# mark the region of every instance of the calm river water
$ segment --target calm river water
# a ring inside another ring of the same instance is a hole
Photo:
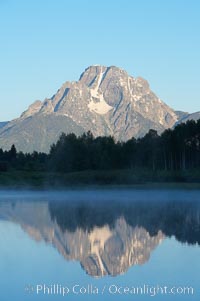
[[[196,301],[200,300],[200,190],[146,190],[118,189],[105,190],[87,190],[55,192],[40,192],[0,191],[0,301],[59,300],[154,300],[167,300],[174,301],[179,300]]]

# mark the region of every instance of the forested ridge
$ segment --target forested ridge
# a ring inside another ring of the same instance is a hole
[[[132,170],[167,171],[182,171],[200,168],[200,120],[196,121],[191,120],[178,125],[173,129],[166,130],[159,136],[155,130],[151,130],[142,138],[133,138],[125,142],[116,142],[113,137],[100,137],[94,138],[90,132],[78,137],[73,134],[62,134],[57,142],[51,146],[49,154],[34,152],[25,154],[17,151],[14,144],[9,151],[4,151],[0,148],[0,172],[5,173],[11,170],[53,172],[65,173],[89,170],[99,171],[114,170],[121,170],[125,169]]]
[[[110,229],[114,228],[118,219],[123,218],[127,224],[133,227],[142,227],[146,229],[151,236],[157,235],[160,230],[168,237],[175,236],[177,240],[183,243],[196,244],[200,245],[200,206],[199,202],[192,201],[186,202],[178,201],[174,202],[170,201],[162,202],[156,200],[149,202],[148,200],[144,201],[138,200],[140,201],[128,202],[123,202],[123,205],[117,202],[106,203],[82,204],[77,203],[73,206],[68,203],[63,203],[49,202],[49,210],[52,218],[61,228],[64,232],[67,230],[74,233],[78,229],[82,229],[90,233],[95,227],[102,228],[107,225],[109,225]]]

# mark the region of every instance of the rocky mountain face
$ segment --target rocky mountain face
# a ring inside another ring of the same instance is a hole
[[[185,116],[189,115],[189,113],[188,112],[180,111],[175,111],[176,114],[178,118],[178,121],[177,122],[181,121]]]
[[[101,277],[107,275],[115,276],[126,272],[133,265],[143,264],[149,260],[152,251],[164,240],[164,234],[160,231],[152,237],[144,227],[133,227],[127,224],[123,217],[119,218],[115,221],[115,225],[111,228],[107,225],[99,227],[97,226],[90,231],[83,228],[77,228],[74,232],[67,229],[63,230],[51,217],[47,203],[35,203],[29,202],[29,204],[18,202],[13,207],[13,203],[8,203],[4,206],[0,206],[0,219],[11,221],[15,223],[20,224],[23,229],[30,237],[36,241],[43,241],[53,246],[65,259],[70,261],[74,260],[79,261],[86,273],[94,277]]]
[[[155,129],[160,133],[164,130],[172,127],[180,119],[177,113],[158,98],[151,90],[147,81],[141,77],[135,78],[128,75],[126,71],[113,66],[109,67],[101,66],[91,66],[84,71],[78,82],[65,82],[62,86],[52,98],[34,102],[19,118],[10,122],[0,130],[0,147],[7,149],[14,143],[17,149],[27,152],[30,152],[34,150],[48,152],[52,143],[56,141],[62,132],[69,133],[73,132],[77,135],[90,131],[96,136],[111,135],[117,140],[127,140],[133,137],[140,137],[144,135],[151,129]]]
[[[106,275],[110,275],[114,276],[125,273],[131,266],[144,264],[148,261],[153,250],[163,241],[164,237],[163,233],[160,230],[155,236],[151,236],[144,227],[136,227],[134,228],[128,225],[126,221],[122,218],[116,220],[115,226],[112,230],[107,226],[100,228],[94,228],[92,232],[88,234],[89,251],[81,260],[81,265],[88,274],[95,277],[100,277]]]
[[[109,196],[103,202],[88,198],[88,193],[83,192],[76,194],[61,194],[58,198],[54,195],[48,194],[44,195],[22,194],[17,198],[11,194],[6,196],[5,200],[0,202],[0,222],[8,221],[18,225],[34,240],[44,242],[52,246],[68,261],[75,261],[79,262],[86,273],[94,277],[101,277],[107,275],[115,276],[124,273],[131,267],[138,265],[145,264],[150,258],[153,251],[167,237],[174,237],[177,241],[195,246],[200,245],[200,206],[196,199],[191,202],[192,198],[186,199],[180,195],[180,201],[176,200],[168,195],[166,202],[161,202],[160,197],[155,201],[150,199],[143,201],[141,199],[130,198],[128,202],[125,197],[119,202]],[[84,197],[88,201],[83,201]],[[46,201],[51,198],[50,202]]]

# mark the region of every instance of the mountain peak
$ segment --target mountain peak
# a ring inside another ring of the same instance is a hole
[[[42,106],[42,102],[39,100],[37,100],[29,106],[28,110],[27,110],[21,114],[20,118],[26,118],[35,114],[40,111],[40,110]]]
[[[110,70],[110,71],[115,72],[120,74],[121,73],[126,74],[128,77],[128,73],[123,69],[113,65],[109,66],[99,65],[92,65],[88,67],[87,67],[81,75],[79,80],[81,80],[81,79],[86,72],[86,74],[91,73],[95,73],[97,74],[102,72],[106,72]]]
[[[171,128],[177,121],[177,117],[176,113],[156,96],[151,90],[147,81],[141,77],[134,78],[124,70],[115,66],[110,66],[95,65],[87,67],[81,75],[79,80],[75,82],[65,82],[59,90],[49,99],[45,99],[43,102],[39,101],[34,102],[17,120],[11,122],[12,126],[7,132],[4,126],[0,133],[0,144],[9,149],[11,144],[15,144],[19,150],[30,151],[34,150],[43,151],[48,151],[50,146],[59,135],[63,131],[67,133],[71,131],[78,135],[84,132],[91,131],[94,136],[101,136],[110,135],[119,141],[142,136],[151,129],[155,129],[160,133],[167,128]],[[37,139],[37,143],[33,142]]]

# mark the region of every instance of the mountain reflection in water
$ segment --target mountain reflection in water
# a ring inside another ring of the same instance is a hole
[[[148,261],[153,250],[167,237],[173,236],[179,241],[183,243],[194,244],[200,244],[200,205],[196,202],[174,202],[170,201],[162,202],[155,201],[147,202],[142,201],[138,202],[114,202],[110,203],[102,202],[73,202],[75,203],[50,201],[30,202],[7,201],[0,204],[0,218],[9,221],[20,224],[23,229],[36,241],[44,241],[54,246],[63,257],[67,260],[74,260],[79,261],[83,269],[90,275],[94,277],[101,277],[105,275],[115,276],[126,272],[129,267],[140,264],[144,264]]]

